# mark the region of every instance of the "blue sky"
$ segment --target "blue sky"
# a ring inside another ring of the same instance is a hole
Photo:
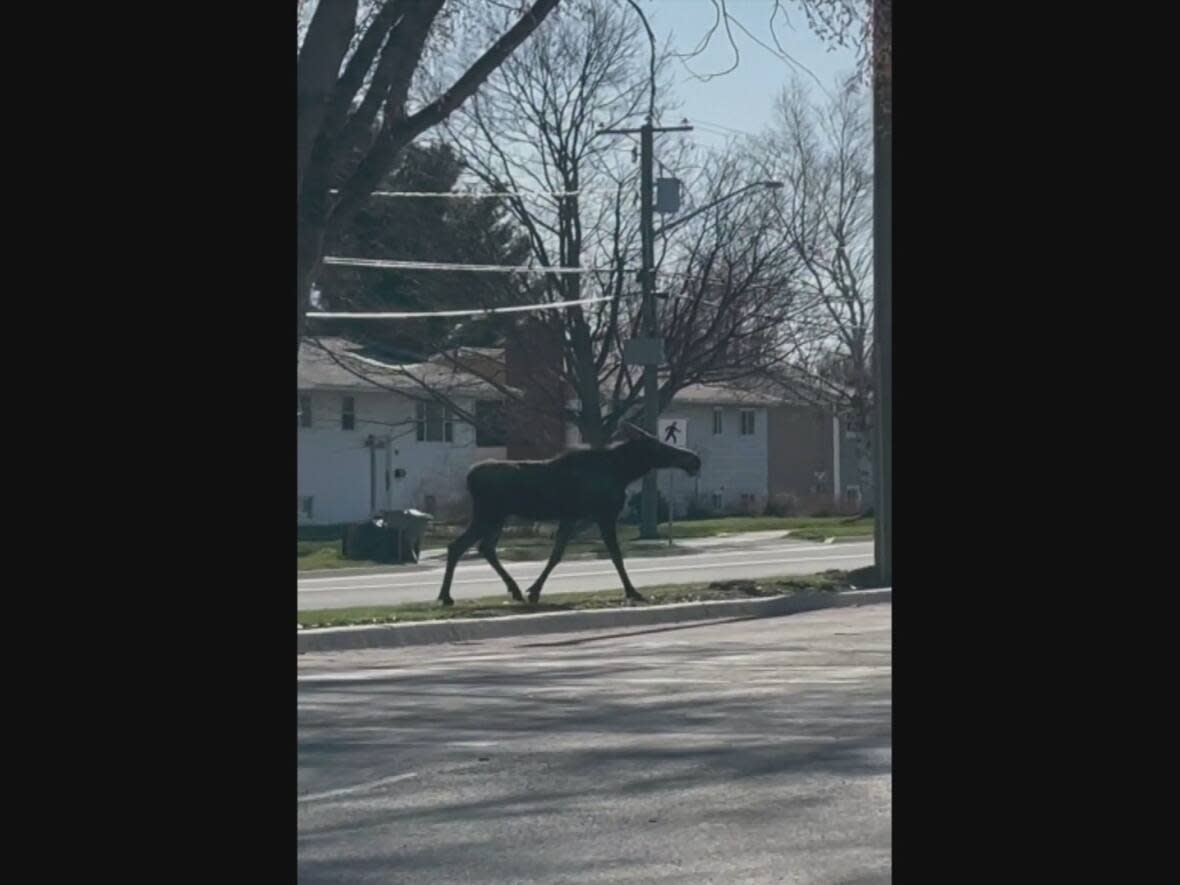
[[[682,116],[711,128],[698,128],[693,134],[696,143],[719,147],[725,140],[725,127],[753,134],[759,132],[770,122],[774,101],[781,89],[796,73],[819,92],[812,76],[778,58],[735,27],[730,26],[741,57],[735,70],[704,82],[694,79],[680,62],[674,62],[673,76],[682,106],[674,119],[664,119],[664,124],[676,124]],[[855,49],[831,50],[810,31],[804,13],[789,0],[782,4],[790,17],[790,27],[780,13],[775,20],[775,30],[784,50],[813,73],[826,88],[855,71]],[[677,51],[693,50],[709,30],[716,16],[712,0],[639,0],[660,42],[671,32]],[[728,9],[756,38],[773,47],[768,23],[774,0],[727,0]],[[723,28],[719,27],[706,51],[686,63],[697,73],[706,74],[724,70],[733,63],[733,51]]]

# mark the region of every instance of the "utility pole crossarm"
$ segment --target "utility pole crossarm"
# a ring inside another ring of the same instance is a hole
[[[693,131],[693,127],[689,125],[669,127],[643,127],[632,129],[599,129],[594,135],[619,134],[642,134],[647,128],[654,133],[659,133],[683,131]]]

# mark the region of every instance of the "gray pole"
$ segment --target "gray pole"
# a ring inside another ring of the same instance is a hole
[[[641,138],[641,222],[642,256],[640,275],[642,290],[642,336],[652,340],[657,338],[657,328],[654,289],[654,238],[653,171],[654,162],[653,137],[655,132],[692,131],[692,126],[653,127],[650,117],[640,129],[599,130],[599,134],[634,134],[637,130]],[[652,472],[644,477],[642,489],[640,537],[646,539],[658,539],[657,522],[658,511],[656,474]],[[658,366],[651,363],[644,363],[644,429],[654,435],[658,434],[659,395]]]
[[[641,275],[644,335],[651,340],[657,337],[654,292],[654,279],[653,134],[652,122],[649,118],[641,128],[641,220],[642,258]],[[643,479],[640,537],[644,539],[658,539],[657,479],[655,471],[650,471]],[[658,367],[650,363],[644,366],[644,424],[646,430],[654,435],[658,434]]]
[[[891,1],[876,0],[873,4],[873,46],[874,60],[873,81],[874,125],[873,252],[875,313],[874,318],[874,372],[876,385],[875,432],[877,503],[874,535],[876,564],[879,577],[883,583],[892,585],[892,442],[891,438],[892,350],[891,225],[892,200],[891,177],[892,140],[891,114]]]

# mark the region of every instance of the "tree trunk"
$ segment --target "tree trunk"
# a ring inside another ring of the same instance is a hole
[[[372,191],[393,166],[403,148],[416,137],[437,124],[463,103],[544,19],[560,0],[535,0],[534,4],[440,96],[410,116],[405,116],[405,102],[414,69],[418,66],[430,27],[443,1],[405,3],[387,7],[400,15],[404,26],[404,45],[398,44],[397,68],[379,91],[388,113],[375,140],[346,181],[334,183],[341,193],[330,205],[327,194],[337,157],[329,149],[319,163],[315,156],[317,143],[340,132],[321,132],[331,101],[340,85],[339,68],[354,32],[357,0],[319,0],[298,60],[297,183],[299,205],[297,275],[297,354],[305,329],[305,314],[315,276],[320,266],[327,228],[338,230],[369,198]],[[368,125],[360,124],[358,132],[368,130]],[[384,25],[393,25],[392,14]],[[399,38],[396,29],[390,40]],[[354,96],[359,81],[352,86]]]

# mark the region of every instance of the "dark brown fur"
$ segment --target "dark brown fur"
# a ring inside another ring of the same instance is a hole
[[[446,571],[438,599],[445,605],[452,604],[450,588],[457,560],[477,541],[480,552],[503,579],[513,600],[523,601],[522,592],[495,555],[495,547],[504,524],[510,516],[539,521],[556,520],[559,524],[552,553],[546,567],[527,592],[530,603],[537,603],[544,582],[560,560],[577,524],[592,521],[597,524],[621,579],[627,599],[642,600],[626,574],[616,535],[616,522],[624,504],[626,487],[653,469],[677,467],[694,476],[701,469],[700,457],[686,449],[666,444],[631,425],[625,425],[629,439],[606,448],[569,451],[546,461],[485,461],[472,466],[466,479],[473,505],[471,525],[449,546]]]

